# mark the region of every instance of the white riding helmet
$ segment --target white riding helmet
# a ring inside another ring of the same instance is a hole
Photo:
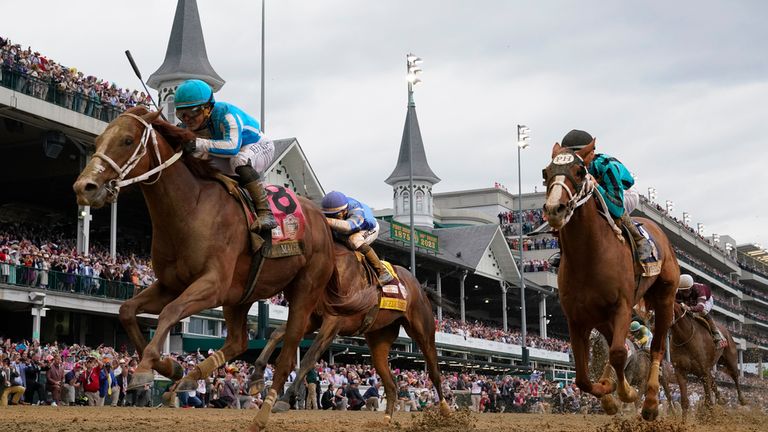
[[[694,282],[692,276],[687,274],[682,274],[680,277],[679,285],[678,290],[686,290],[690,289],[693,285]]]

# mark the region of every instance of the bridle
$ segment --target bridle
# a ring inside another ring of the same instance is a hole
[[[111,158],[102,152],[98,151],[93,154],[93,157],[98,158],[104,161],[112,167],[118,175],[105,185],[110,201],[114,201],[122,187],[139,182],[150,185],[156,183],[159,179],[162,171],[177,161],[182,155],[184,151],[180,150],[164,162],[140,175],[129,179],[124,178],[132,171],[142,158],[147,155],[150,139],[157,162],[161,161],[159,148],[157,142],[156,132],[150,123],[145,120],[141,117],[131,113],[123,113],[119,115],[133,118],[139,121],[144,127],[140,142],[131,156],[121,167]],[[150,182],[144,182],[146,180],[157,173],[157,178]]]
[[[564,224],[568,222],[577,208],[583,205],[591,198],[595,188],[595,182],[593,177],[586,170],[584,160],[576,153],[571,150],[566,150],[553,158],[548,168],[544,170],[547,182],[547,197],[555,186],[559,186],[566,191],[569,197],[567,204],[567,213],[564,219]],[[571,174],[571,168],[575,165],[581,166],[585,173],[584,180],[580,182]],[[566,178],[572,182],[576,190],[574,194],[565,182]],[[554,180],[549,182],[550,178]]]

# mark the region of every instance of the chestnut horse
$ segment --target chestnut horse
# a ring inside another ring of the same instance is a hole
[[[444,398],[440,379],[435,342],[435,320],[430,299],[427,291],[422,289],[416,278],[406,269],[399,266],[394,266],[398,278],[407,289],[407,305],[406,312],[383,309],[379,310],[372,322],[364,329],[367,312],[344,316],[325,314],[319,308],[309,322],[306,332],[311,333],[319,328],[318,334],[309,350],[302,359],[300,369],[292,385],[275,405],[275,411],[283,411],[289,408],[290,399],[297,394],[306,375],[315,365],[321,354],[327,350],[337,335],[348,336],[358,334],[362,328],[371,353],[373,365],[379,374],[383,383],[388,403],[385,415],[389,421],[393,415],[397,399],[397,388],[388,363],[388,355],[392,344],[398,336],[401,326],[422,351],[429,376],[436,389],[440,401],[440,411],[447,416],[450,411]],[[338,295],[347,296],[362,291],[375,294],[378,301],[377,289],[375,273],[369,279],[354,253],[344,245],[335,243],[336,261],[340,279]],[[285,334],[282,327],[272,333],[271,337],[255,364],[256,369],[251,381],[259,387],[263,386],[263,372],[269,358]]]
[[[615,414],[619,409],[611,394],[615,389],[622,402],[635,402],[638,393],[626,382],[624,367],[627,355],[624,344],[629,328],[633,306],[644,298],[647,307],[655,311],[654,337],[651,348],[652,363],[648,377],[646,395],[642,411],[643,419],[654,420],[658,415],[659,367],[665,350],[665,335],[672,320],[674,298],[679,279],[680,270],[670,243],[659,227],[650,220],[640,219],[655,240],[661,261],[661,272],[656,276],[641,278],[630,247],[625,239],[619,240],[616,233],[599,212],[595,179],[585,169],[594,157],[595,140],[577,152],[555,143],[552,152],[552,161],[543,172],[547,191],[544,212],[551,227],[558,230],[562,257],[558,275],[560,302],[568,323],[576,372],[575,380],[579,388],[598,397],[607,413]],[[600,380],[594,384],[588,376],[589,334],[594,327],[610,342],[609,361]],[[611,379],[610,366],[615,370],[617,381]]]
[[[336,280],[331,230],[318,207],[308,200],[299,198],[306,220],[303,255],[265,260],[254,290],[248,295],[246,286],[252,259],[249,233],[241,205],[212,177],[214,171],[208,163],[186,156],[179,164],[182,143],[194,138],[193,134],[159,119],[159,112],[149,112],[143,108],[132,108],[116,118],[96,140],[96,152],[73,186],[79,204],[100,207],[116,198],[120,187],[139,181],[152,221],[152,265],[158,280],[120,306],[119,317],[132,342],[141,353],[141,360],[133,377],[132,386],[140,386],[153,380],[153,369],[173,380],[183,378],[180,366],[168,358],[160,360],[161,347],[171,328],[183,319],[204,310],[222,306],[228,332],[224,346],[200,364],[178,384],[178,388],[196,387],[196,380],[207,376],[228,360],[247,350],[247,312],[256,300],[269,298],[282,291],[290,302],[284,348],[277,361],[274,385],[281,388],[295,362],[294,355],[311,314],[325,298],[326,288]],[[159,314],[156,333],[148,344],[135,320],[138,313]],[[276,395],[273,391],[266,399],[252,430],[265,427]]]
[[[711,373],[712,368],[717,364],[725,367],[727,374],[731,377],[735,384],[739,401],[741,405],[747,404],[742,395],[739,380],[739,372],[737,364],[737,349],[730,332],[723,326],[717,325],[728,344],[725,348],[717,347],[707,326],[679,304],[674,305],[674,319],[671,326],[671,341],[670,354],[681,396],[681,407],[685,418],[689,405],[687,390],[687,374],[692,374],[702,379],[705,395],[705,403],[710,406],[712,402],[711,393],[712,389],[716,400],[720,399],[718,390]]]

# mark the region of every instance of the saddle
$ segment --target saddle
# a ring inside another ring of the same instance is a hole
[[[404,312],[407,307],[407,292],[405,287],[400,280],[391,264],[387,261],[382,260],[382,263],[394,278],[390,283],[381,287],[379,306],[382,309],[398,310]],[[368,285],[378,285],[378,273],[370,264],[366,258],[359,252],[355,251],[355,255],[358,261],[362,266]]]
[[[720,331],[717,328],[713,329],[712,328],[707,320],[701,316],[697,314],[691,314],[696,321],[706,329],[711,336],[715,332]],[[720,342],[718,348],[722,348],[727,347],[728,343],[727,339],[726,339],[723,334],[723,338]],[[713,342],[714,344],[714,339]]]

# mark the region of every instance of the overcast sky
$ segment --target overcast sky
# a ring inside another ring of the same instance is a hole
[[[411,51],[424,59],[423,84],[415,89],[416,106],[429,164],[441,180],[434,192],[490,187],[498,181],[517,193],[516,124],[526,124],[532,129],[532,146],[523,151],[522,191],[541,190],[540,171],[549,161],[552,145],[572,128],[585,129],[597,137],[598,149],[619,158],[636,174],[639,192],[655,186],[659,202],[672,199],[678,219],[684,210],[692,215],[692,224],[705,223],[707,233],[731,234],[738,242],[768,245],[767,138],[768,56],[766,52],[768,1],[651,1],[639,2],[575,1],[267,0],[266,133],[273,138],[297,137],[325,190],[339,189],[378,208],[391,207],[392,190],[383,181],[395,167],[406,111],[405,55]],[[146,78],[162,64],[176,5],[175,0],[116,2],[72,0],[68,2],[40,1],[17,16],[5,15],[0,33],[59,62],[132,89],[140,87],[122,53],[129,48]],[[211,65],[228,82],[216,97],[236,104],[260,118],[260,1],[199,0],[199,9]]]

